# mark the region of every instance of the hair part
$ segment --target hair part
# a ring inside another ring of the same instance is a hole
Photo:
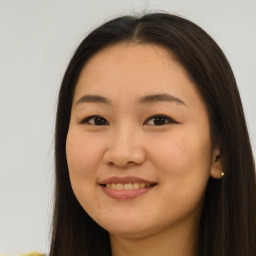
[[[140,17],[130,16],[123,16],[110,21],[91,32],[81,43],[72,58],[64,75],[59,94],[56,120],[55,137],[55,195],[52,238],[50,256],[112,255],[108,233],[90,218],[77,201],[70,184],[65,148],[69,124],[74,91],[80,72],[89,59],[102,49],[108,46],[123,42],[130,42],[142,44],[152,43],[166,48],[185,69],[197,88],[206,105],[209,115],[212,138],[213,142],[219,143],[224,166],[225,177],[221,180],[209,179],[206,191],[195,251],[196,256],[224,256],[228,255],[237,256],[256,256],[256,191],[255,166],[241,101],[234,76],[226,57],[213,39],[197,25],[181,17],[164,13],[151,13]]]

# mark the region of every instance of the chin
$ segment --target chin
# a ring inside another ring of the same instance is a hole
[[[113,236],[126,238],[131,239],[141,239],[149,236],[152,235],[149,228],[143,227],[139,227],[139,228],[128,226],[130,227],[112,227],[107,230],[109,233],[111,237],[111,235]]]
[[[113,218],[108,218],[101,222],[98,222],[99,225],[103,227],[106,231],[108,231],[110,235],[126,238],[133,239],[139,239],[147,237],[153,235],[157,232],[158,228],[156,226],[156,222],[148,221],[144,218],[138,218],[138,216],[130,216],[124,215],[123,217],[119,218],[115,216],[114,220]]]

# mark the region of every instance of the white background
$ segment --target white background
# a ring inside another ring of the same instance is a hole
[[[0,253],[12,254],[28,252],[32,250],[44,252],[49,250],[49,238],[52,203],[53,175],[53,143],[54,119],[58,89],[64,72],[69,60],[78,44],[87,33],[103,22],[118,15],[153,10],[163,10],[182,15],[195,22],[209,33],[217,42],[223,50],[230,62],[238,83],[244,107],[255,156],[256,132],[256,74],[256,1],[242,0],[176,0],[154,0],[150,1],[128,0],[68,0],[0,0]]]

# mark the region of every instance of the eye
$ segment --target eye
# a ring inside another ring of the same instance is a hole
[[[87,124],[91,125],[100,126],[108,125],[108,121],[104,118],[100,116],[90,116],[88,117],[87,117],[81,121],[81,124]]]
[[[146,124],[153,126],[158,126],[174,123],[178,123],[176,122],[171,118],[165,115],[156,115],[151,117],[146,120]]]

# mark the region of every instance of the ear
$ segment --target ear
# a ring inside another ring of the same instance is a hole
[[[211,168],[210,173],[211,177],[217,179],[221,179],[224,175],[223,164],[223,160],[219,147],[220,146],[216,147],[215,148],[213,151],[213,155]]]

